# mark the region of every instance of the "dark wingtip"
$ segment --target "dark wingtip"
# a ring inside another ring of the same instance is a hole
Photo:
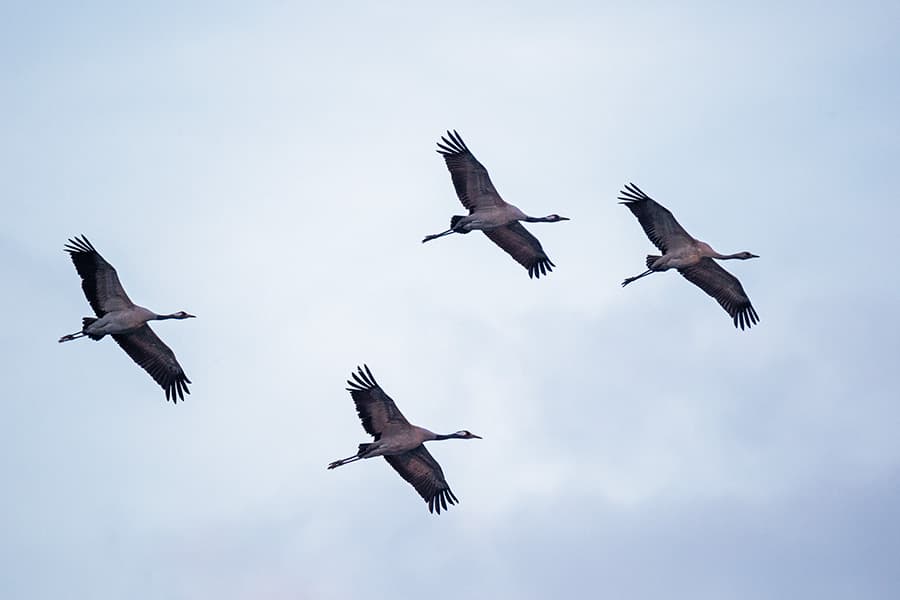
[[[445,134],[441,136],[441,142],[437,143],[438,148],[437,152],[447,157],[450,156],[470,152],[468,148],[457,131],[448,129]]]
[[[616,198],[621,201],[618,203],[628,205],[633,203],[652,199],[645,193],[634,183],[628,182],[620,192],[620,195]]]
[[[73,238],[69,238],[66,245],[64,245],[64,251],[71,254],[94,252],[97,251],[83,233],[79,236],[74,236]]]
[[[757,324],[760,320],[758,315],[752,305],[748,305],[733,315],[734,326],[743,330],[748,329]]]
[[[179,400],[184,401],[185,399],[185,394],[189,394],[191,393],[186,383],[192,383],[186,377],[182,377],[171,382],[169,385],[164,388],[167,402],[171,400],[173,404],[177,404]]]
[[[348,379],[346,383],[351,387],[346,388],[349,392],[362,391],[378,387],[378,385],[371,371],[367,365],[363,364],[362,366],[357,366],[357,372],[351,372],[352,381]]]
[[[377,383],[374,377],[374,376],[368,366],[364,363],[363,367],[364,367],[369,380],[373,385],[377,385]]]
[[[535,278],[539,279],[542,275],[547,276],[553,269],[556,265],[548,258],[544,258],[539,260],[527,268],[530,278]]]

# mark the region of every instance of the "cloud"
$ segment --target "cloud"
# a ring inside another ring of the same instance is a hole
[[[0,349],[6,429],[0,439],[4,541],[0,543],[0,583],[11,597],[180,598],[380,598],[409,586],[436,598],[585,596],[659,598],[895,597],[898,582],[888,561],[896,554],[897,410],[892,376],[900,332],[889,316],[900,295],[890,268],[895,216],[896,87],[882,74],[897,71],[893,10],[866,3],[847,10],[759,7],[743,10],[643,5],[624,11],[571,2],[552,14],[531,3],[513,13],[492,4],[464,9],[261,6],[250,11],[198,6],[133,15],[91,7],[53,23],[34,11],[20,16],[21,33],[0,37],[21,63],[3,63],[5,131],[0,311],[6,316]],[[62,243],[83,231],[116,268],[133,299],[157,311],[187,310],[200,318],[155,325],[194,381],[190,398],[176,406],[111,341],[56,344],[90,312]],[[379,459],[328,472],[324,466],[366,440],[342,382],[364,361],[411,421],[441,432],[470,429],[485,439],[432,445],[461,504],[436,519],[410,486]],[[763,321],[749,332],[736,332],[721,307],[676,274],[655,275],[623,290],[619,281],[640,271],[651,245],[614,195],[632,180],[674,211],[685,228],[723,252],[751,250],[762,259],[727,267],[740,277]],[[447,128],[458,128],[505,198],[529,212],[565,214],[572,222],[530,226],[558,267],[538,282],[478,233],[419,243],[461,210],[434,143]]]

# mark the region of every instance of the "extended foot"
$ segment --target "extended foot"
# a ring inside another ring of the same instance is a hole
[[[427,235],[422,241],[422,243],[448,235],[454,233],[454,229],[452,229],[436,234]]]

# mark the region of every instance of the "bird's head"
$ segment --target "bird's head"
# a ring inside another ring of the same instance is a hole
[[[571,220],[569,218],[561,216],[557,214],[552,214],[545,217],[545,221],[550,222],[555,222]]]
[[[453,436],[459,439],[484,439],[480,436],[476,435],[467,430],[462,430],[454,433]]]
[[[759,256],[746,251],[744,252],[739,253],[738,258],[745,260],[748,259],[755,258],[759,258]]]
[[[172,318],[179,319],[196,318],[196,316],[188,313],[184,311],[180,311],[174,314],[173,313]]]

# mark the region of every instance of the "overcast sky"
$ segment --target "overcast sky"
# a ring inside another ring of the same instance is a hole
[[[3,416],[0,440],[0,597],[17,599],[242,600],[398,598],[847,599],[900,597],[900,424],[897,236],[900,140],[900,7],[893,2],[753,3],[737,9],[718,3],[612,2],[420,3],[172,2],[125,8],[118,2],[5,4],[0,10],[0,218]],[[193,380],[190,398],[176,406],[111,340],[55,343],[91,313],[63,244],[82,232],[117,269],[132,300],[159,312],[189,311],[200,318],[154,324]],[[364,361],[411,421],[442,433],[467,428],[485,439],[431,444],[460,503],[438,518],[381,459],[325,470],[366,440],[343,382]],[[675,273],[655,275],[622,289],[621,279],[641,272],[652,246],[616,194],[630,180],[672,210],[686,229],[721,252],[752,251],[761,259],[730,262],[762,319],[742,333],[714,301]],[[537,281],[479,233],[419,243],[462,211],[434,142],[447,129],[457,128],[504,198],[531,214],[560,213],[571,222],[530,225],[558,269]]]

